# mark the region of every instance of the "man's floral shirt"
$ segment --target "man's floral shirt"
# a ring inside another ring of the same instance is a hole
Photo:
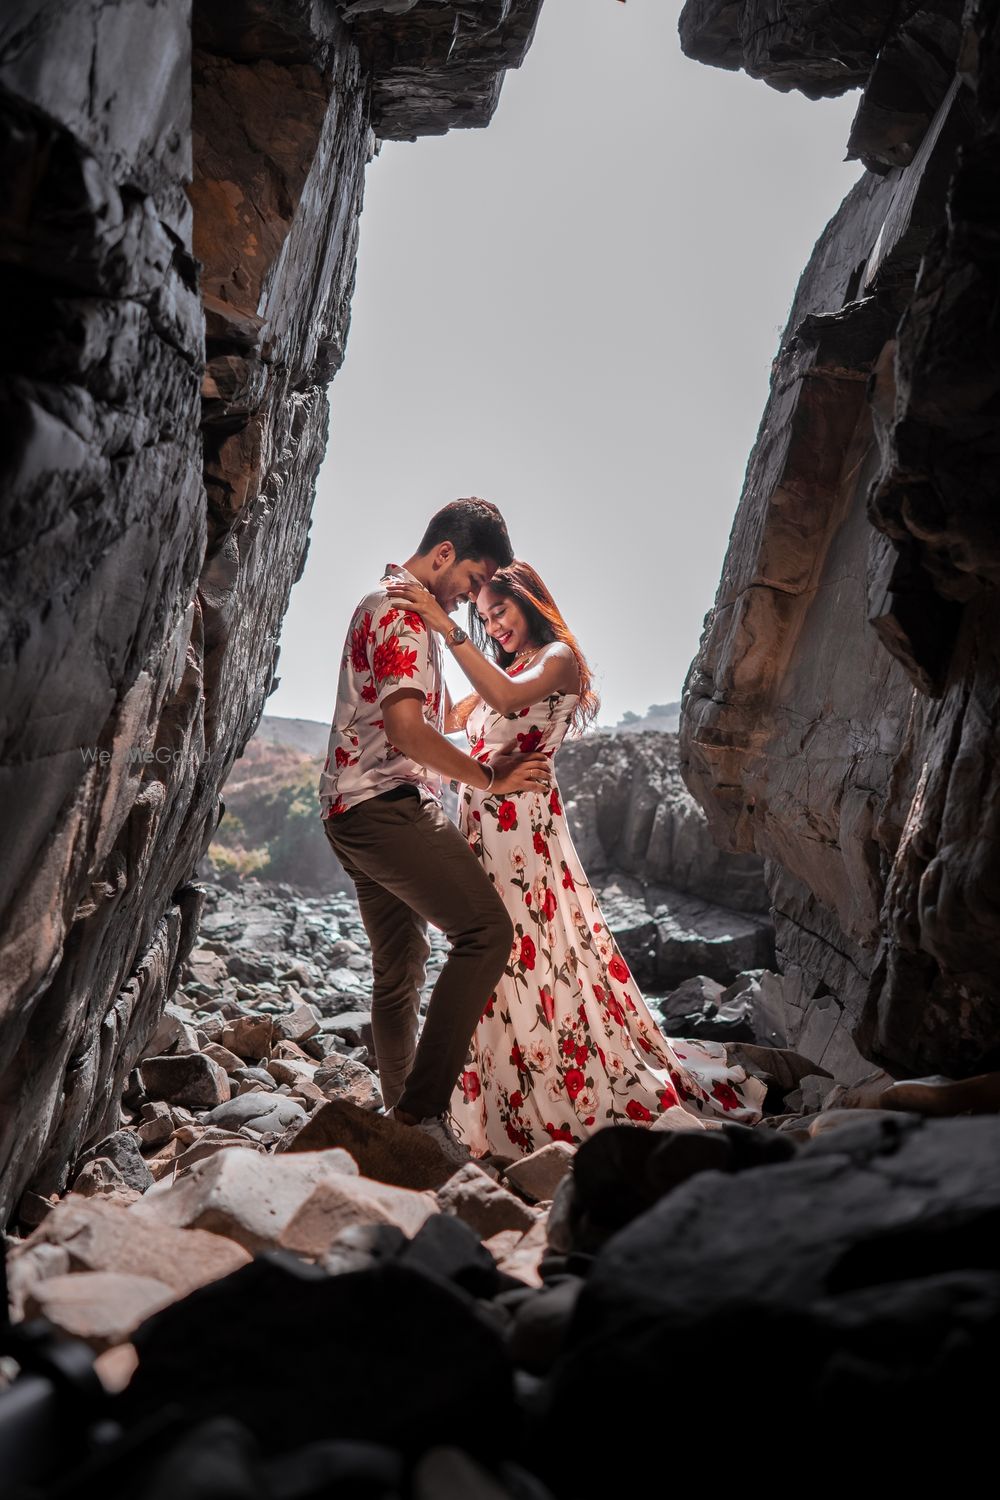
[[[350,807],[402,783],[414,784],[422,797],[439,798],[441,779],[437,773],[416,763],[388,742],[381,711],[384,699],[403,686],[424,692],[424,719],[440,732],[444,729],[443,649],[437,637],[427,630],[419,614],[393,606],[383,586],[366,596],[355,609],[345,641],[326,759],[319,781],[320,816],[325,819],[347,811]],[[392,577],[416,581],[405,568],[388,563],[381,579],[383,585]]]

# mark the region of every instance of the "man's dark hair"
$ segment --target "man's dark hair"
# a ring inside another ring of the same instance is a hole
[[[471,559],[490,559],[502,568],[513,561],[514,555],[504,519],[496,506],[478,496],[456,500],[444,506],[430,520],[418,548],[419,554],[425,554],[444,541],[450,541],[455,549],[456,561]]]

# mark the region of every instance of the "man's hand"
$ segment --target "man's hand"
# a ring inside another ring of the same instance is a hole
[[[493,763],[494,777],[491,792],[497,794],[522,791],[545,791],[551,786],[552,768],[550,758],[540,751],[525,755],[519,754],[498,756]]]

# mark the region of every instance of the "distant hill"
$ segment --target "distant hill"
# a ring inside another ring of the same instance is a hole
[[[303,719],[264,715],[250,743],[255,742],[292,748],[311,756],[318,756],[321,764],[325,756],[330,727],[329,722],[320,722]]]
[[[250,873],[262,879],[287,882],[304,890],[329,892],[354,889],[324,836],[319,817],[318,783],[326,753],[329,725],[314,721],[264,716],[220,792],[226,809],[205,858],[215,876],[237,879]]]
[[[655,704],[648,707],[644,715],[628,712],[613,726],[599,726],[615,733],[633,734],[651,731],[673,733],[678,732],[681,705],[679,701],[665,704]]]

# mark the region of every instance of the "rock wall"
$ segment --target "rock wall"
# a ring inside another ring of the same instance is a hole
[[[151,1034],[197,928],[201,894],[190,878],[222,814],[219,789],[254,728],[273,684],[281,619],[305,561],[310,509],[327,430],[326,386],[344,357],[365,166],[379,138],[405,139],[490,120],[506,68],[522,61],[542,0],[492,0],[478,7],[432,0],[313,4],[305,0],[147,0],[13,0],[0,18],[0,129],[4,137],[0,264],[7,321],[0,375],[4,524],[0,577],[0,803],[5,855],[0,876],[0,1221],[29,1184],[43,1193],[61,1186],[78,1151],[114,1127],[122,1084]]]
[[[587,873],[597,878],[608,872],[625,873],[645,882],[670,887],[740,912],[766,913],[770,904],[761,861],[756,855],[726,853],[715,843],[705,815],[681,780],[676,735],[652,732],[637,734],[591,733],[578,740],[568,738],[558,752],[557,773],[573,838]]]
[[[781,961],[819,995],[834,993],[863,1052],[886,1066],[962,1076],[1000,1063],[1000,824],[997,591],[1000,532],[996,524],[1000,263],[995,204],[1000,160],[1000,33],[994,7],[953,4],[810,5],[690,0],[679,23],[687,54],[814,97],[862,88],[847,150],[867,168],[823,233],[798,285],[734,524],[718,594],[685,686],[680,742],[684,777],[727,847],[766,857]]]

